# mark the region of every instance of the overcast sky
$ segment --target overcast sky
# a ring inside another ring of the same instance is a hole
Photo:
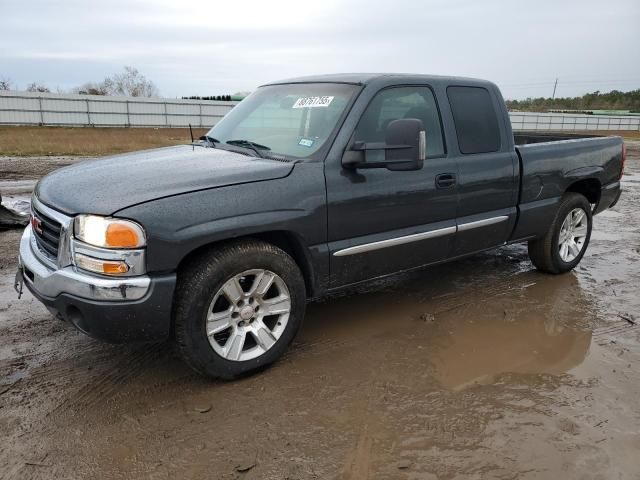
[[[306,2],[299,0],[226,1],[154,0],[112,0],[100,3],[89,0],[0,0],[0,77],[8,77],[22,89],[31,81],[40,81],[52,88],[68,89],[88,81],[98,81],[130,64],[156,83],[162,96],[227,94],[252,89],[267,81],[307,74],[345,72],[406,72],[481,77],[497,82],[506,98],[551,95],[555,78],[559,77],[557,96],[575,96],[590,91],[628,90],[640,88],[640,0],[342,0]]]

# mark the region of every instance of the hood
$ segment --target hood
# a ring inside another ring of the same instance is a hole
[[[35,194],[41,202],[66,214],[73,215],[81,213],[110,215],[126,207],[164,197],[212,188],[286,177],[291,171],[294,164],[273,160],[256,158],[225,150],[182,145],[180,146],[149,150],[83,162],[57,170],[43,178],[36,186]]]

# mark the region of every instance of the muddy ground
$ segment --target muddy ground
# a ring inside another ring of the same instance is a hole
[[[194,375],[179,359],[169,344],[114,346],[94,341],[54,318],[27,293],[18,301],[11,287],[16,260],[19,231],[0,232],[0,478],[22,478],[370,479],[638,479],[640,470],[640,141],[630,144],[623,198],[615,208],[596,217],[591,247],[575,272],[551,277],[533,270],[523,246],[513,246],[382,282],[310,305],[305,326],[286,357],[266,372],[239,381],[217,384]],[[31,180],[48,169],[32,159],[17,167],[8,180]]]

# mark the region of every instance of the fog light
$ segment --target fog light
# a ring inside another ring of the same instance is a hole
[[[93,272],[109,275],[120,275],[125,274],[129,271],[129,267],[124,261],[111,261],[98,259],[81,254],[76,254],[75,256],[76,266],[82,269]]]

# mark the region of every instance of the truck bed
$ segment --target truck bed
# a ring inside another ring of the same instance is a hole
[[[530,133],[519,133],[514,135],[520,170],[519,219],[512,239],[526,238],[539,235],[545,232],[563,193],[579,183],[593,193],[587,198],[594,206],[594,214],[608,207],[617,200],[622,164],[622,138],[614,136],[606,137],[570,134],[566,135]]]
[[[556,132],[523,131],[514,133],[514,142],[516,146],[537,143],[542,143],[576,139],[593,138],[603,138],[599,135],[595,135],[575,133],[570,132],[564,133]]]

